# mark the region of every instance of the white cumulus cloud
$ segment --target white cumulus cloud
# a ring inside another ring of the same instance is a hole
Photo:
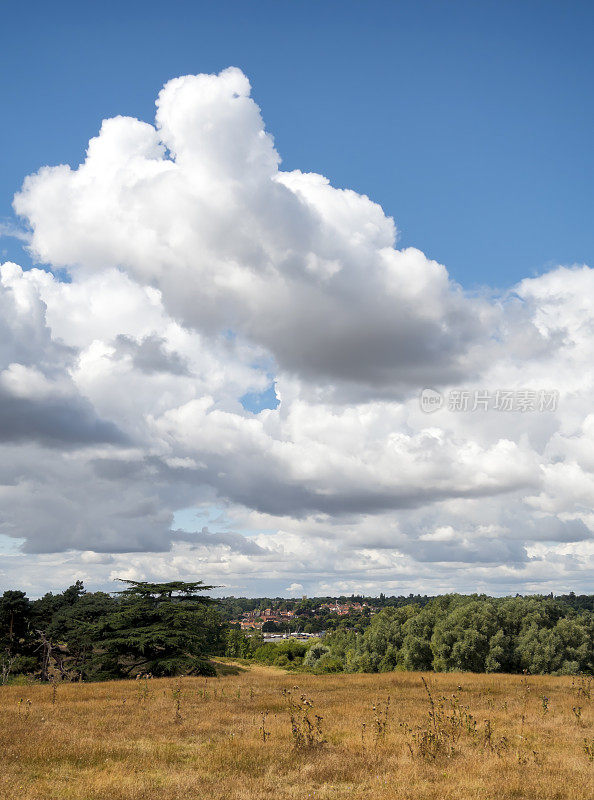
[[[41,263],[68,269],[68,283],[39,268],[25,272],[10,262],[0,267],[0,533],[23,546],[0,555],[2,578],[43,586],[45,566],[62,557],[59,579],[79,576],[100,583],[119,576],[199,576],[241,592],[414,591],[547,589],[580,587],[591,573],[594,488],[593,430],[594,272],[586,266],[562,267],[522,282],[506,294],[470,295],[450,280],[446,268],[412,248],[398,250],[395,222],[366,196],[333,187],[323,175],[285,172],[242,71],[230,68],[217,75],[187,76],[168,82],[159,95],[154,125],[128,117],[105,120],[80,167],[45,167],[26,179],[14,205],[31,232],[31,252]],[[441,411],[426,416],[417,400],[425,385],[447,391],[543,389],[558,391],[558,409],[549,412]],[[186,531],[175,528],[176,511],[218,509],[222,518]],[[273,380],[280,406],[254,414],[242,406],[241,397],[269,389]]]

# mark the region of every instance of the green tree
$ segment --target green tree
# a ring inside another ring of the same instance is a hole
[[[101,651],[100,658],[105,674],[116,673],[124,676],[143,671],[154,675],[195,674],[214,674],[214,670],[207,657],[223,649],[223,628],[219,616],[212,606],[215,601],[200,594],[216,587],[205,585],[202,581],[158,583],[123,581],[129,586],[118,593],[120,600],[118,608],[101,619],[96,625],[96,640]]]
[[[320,641],[315,641],[309,648],[304,658],[303,662],[304,666],[315,668],[319,660],[325,655],[330,653],[330,649],[322,644]]]
[[[54,658],[63,676],[73,678],[80,676],[91,680],[101,676],[101,669],[97,670],[97,662],[102,660],[96,658],[97,645],[96,640],[97,623],[107,615],[113,613],[118,607],[118,601],[104,592],[88,593],[80,590],[76,598],[70,593],[71,603],[65,603],[55,612],[45,630],[46,637],[58,647],[54,651]],[[65,594],[71,590],[66,590]]]
[[[429,641],[412,633],[408,633],[404,638],[400,652],[399,663],[405,670],[427,670],[431,669],[433,657]]]
[[[25,673],[34,671],[38,663],[38,657],[35,651],[36,645],[34,632],[31,625],[31,603],[24,592],[17,590],[9,590],[4,592],[0,600],[0,672],[2,683],[7,681],[11,673]]]
[[[0,601],[0,643],[3,650],[13,656],[21,651],[29,635],[30,609],[30,602],[25,593],[18,590],[9,590],[4,592]]]
[[[489,641],[499,629],[495,608],[491,601],[474,596],[470,598],[456,597],[453,601],[449,613],[443,615],[435,626],[431,641],[431,647],[434,657],[433,666],[436,671],[463,670],[478,672],[484,672],[486,659],[489,652]]]

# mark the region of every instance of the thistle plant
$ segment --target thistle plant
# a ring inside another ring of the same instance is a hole
[[[590,700],[592,692],[592,683],[594,679],[592,676],[584,675],[579,675],[577,679],[577,697],[586,699]]]
[[[181,680],[178,680],[172,689],[172,695],[174,702],[174,721],[177,723],[181,723],[182,719],[181,710]]]
[[[284,689],[283,694],[287,703],[294,746],[298,750],[309,750],[321,747],[326,741],[323,734],[322,725],[323,718],[313,712],[313,702],[303,694],[296,700],[290,690]]]
[[[373,731],[375,743],[376,745],[385,740],[387,724],[388,724],[390,702],[391,700],[389,695],[384,702],[378,701],[372,706],[373,714]]]
[[[143,679],[138,680],[137,690],[138,700],[140,704],[148,700],[150,696],[150,691],[148,685],[148,680],[145,676]]]
[[[268,711],[263,711],[261,718],[261,723],[259,729],[259,733],[261,737],[264,744],[270,736],[270,732],[266,728],[266,720],[269,713]]]
[[[24,700],[23,698],[20,698],[18,702],[19,713],[24,712],[25,716],[29,716],[32,704],[32,701],[29,699]]]

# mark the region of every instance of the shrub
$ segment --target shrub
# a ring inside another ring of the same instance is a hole
[[[335,673],[343,671],[343,665],[340,659],[327,653],[318,660],[316,666],[316,670],[323,673]]]
[[[304,666],[315,667],[320,659],[326,654],[330,653],[330,649],[319,642],[316,642],[310,647],[305,656],[303,662]]]

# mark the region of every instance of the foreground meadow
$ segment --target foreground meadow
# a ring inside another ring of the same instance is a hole
[[[594,796],[594,684],[570,677],[397,673],[314,676],[255,666],[236,674],[215,678],[160,679],[104,683],[0,687],[0,797],[33,800],[273,800],[364,798],[368,800],[512,800],[591,800]]]

